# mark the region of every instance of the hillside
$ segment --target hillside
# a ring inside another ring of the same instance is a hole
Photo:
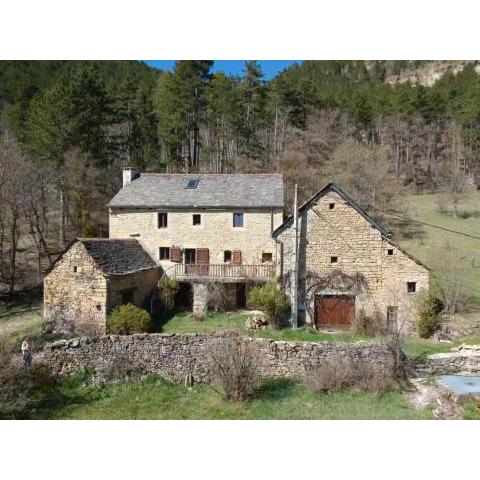
[[[425,225],[405,222],[398,225],[401,232],[394,237],[407,250],[429,266],[434,269],[439,258],[453,254],[456,262],[463,264],[461,270],[465,275],[457,275],[456,281],[467,285],[472,297],[472,307],[480,309],[480,238],[474,238]],[[470,235],[480,237],[480,192],[472,192],[461,201],[458,218],[454,218],[451,211],[447,213],[440,213],[439,206],[445,203],[440,194],[411,195],[405,198],[408,215],[412,220],[416,220]]]

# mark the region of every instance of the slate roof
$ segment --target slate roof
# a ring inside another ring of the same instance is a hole
[[[158,267],[156,263],[144,249],[138,241],[134,239],[117,239],[95,238],[78,238],[77,241],[81,242],[89,254],[100,268],[105,275],[122,275],[136,272],[142,270]]]
[[[123,187],[107,205],[111,207],[140,207],[151,208],[174,207],[182,208],[189,207],[243,207],[247,208],[264,207],[275,207],[284,208],[284,197],[283,176],[279,174],[174,174],[143,173],[139,177]],[[188,180],[199,179],[196,189],[186,189]]]

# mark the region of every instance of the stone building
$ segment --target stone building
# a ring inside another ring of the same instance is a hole
[[[145,307],[145,302],[154,288],[160,276],[160,269],[157,264],[135,239],[86,239],[80,238],[73,241],[62,256],[58,259],[44,280],[44,318],[47,329],[51,331],[74,331],[87,334],[104,334],[106,330],[106,316],[111,309],[120,304],[131,303]]]
[[[415,312],[414,303],[420,291],[429,289],[429,273],[426,267],[391,241],[389,234],[343,191],[335,183],[330,183],[301,206],[298,213],[298,295],[299,317],[307,323],[320,328],[348,328],[356,315],[383,316],[391,330],[409,334],[414,330]],[[293,215],[274,231],[273,236],[277,243],[277,258],[280,258],[279,275],[288,294],[292,297],[292,272],[294,268],[294,251],[295,239]]]
[[[111,238],[136,238],[161,267],[165,276],[175,279],[192,290],[194,310],[205,313],[207,296],[207,285],[213,281],[227,285],[231,307],[245,307],[249,285],[275,279],[277,262],[275,242],[271,232],[283,222],[284,195],[282,175],[266,174],[173,174],[141,173],[133,169],[125,169],[123,179],[123,187],[109,204],[109,234]]]

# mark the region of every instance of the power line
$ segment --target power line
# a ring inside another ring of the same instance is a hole
[[[418,220],[412,219],[396,213],[377,210],[378,212],[397,217],[411,222],[420,224],[445,231],[465,236],[471,238],[475,239],[480,240],[480,236],[476,236],[471,234],[450,229],[437,225],[432,224]]]

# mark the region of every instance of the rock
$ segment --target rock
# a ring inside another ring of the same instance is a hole
[[[254,315],[248,317],[245,321],[245,329],[250,330],[256,330],[265,329],[268,324],[268,321],[266,316],[263,312],[259,312],[257,313],[252,314]]]

